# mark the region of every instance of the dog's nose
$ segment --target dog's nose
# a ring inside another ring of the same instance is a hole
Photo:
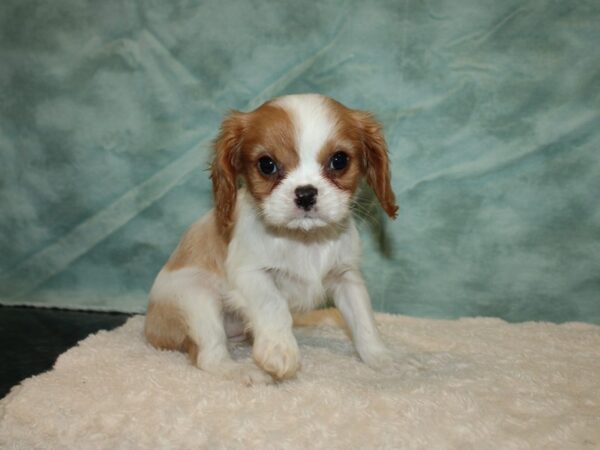
[[[317,188],[311,185],[304,185],[306,186],[301,186],[295,189],[295,193],[296,197],[295,200],[295,204],[300,208],[309,211],[316,203],[316,199],[318,192]]]

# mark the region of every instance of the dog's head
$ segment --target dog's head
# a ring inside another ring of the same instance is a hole
[[[260,215],[268,225],[290,229],[310,230],[340,223],[350,215],[350,204],[361,177],[365,178],[389,216],[395,218],[398,209],[391,186],[387,148],[380,125],[369,113],[350,109],[329,98],[314,94],[283,96],[267,102],[250,113],[231,112],[225,119],[214,145],[215,153],[211,169],[216,215],[221,231],[227,235],[231,231],[239,178],[243,180],[260,211]]]

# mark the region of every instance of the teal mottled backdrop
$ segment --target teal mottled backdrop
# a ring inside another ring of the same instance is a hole
[[[151,281],[187,226],[211,207],[211,194],[206,168],[209,144],[226,109],[247,109],[283,93],[321,92],[350,106],[374,111],[385,126],[393,167],[393,184],[402,210],[397,221],[385,225],[392,253],[386,258],[364,223],[364,269],[376,310],[431,317],[496,316],[509,320],[600,321],[600,1],[507,0],[297,1],[3,0],[0,4],[0,293],[2,303],[143,312]]]

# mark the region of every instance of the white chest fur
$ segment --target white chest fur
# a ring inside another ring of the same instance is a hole
[[[261,221],[247,193],[241,191],[238,200],[238,219],[229,246],[225,267],[229,279],[233,279],[238,272],[262,271],[269,274],[280,291],[287,299],[290,309],[295,310],[309,309],[315,307],[325,299],[327,292],[327,279],[349,268],[357,267],[360,252],[358,234],[353,220],[350,216],[345,224],[339,226],[334,230],[305,234],[270,229]]]

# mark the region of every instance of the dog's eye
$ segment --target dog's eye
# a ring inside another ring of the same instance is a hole
[[[258,161],[258,167],[262,174],[269,176],[277,173],[278,169],[277,165],[273,159],[267,156],[262,156]]]
[[[329,161],[329,169],[337,171],[343,170],[347,165],[349,160],[349,156],[345,152],[339,151],[332,155]]]

